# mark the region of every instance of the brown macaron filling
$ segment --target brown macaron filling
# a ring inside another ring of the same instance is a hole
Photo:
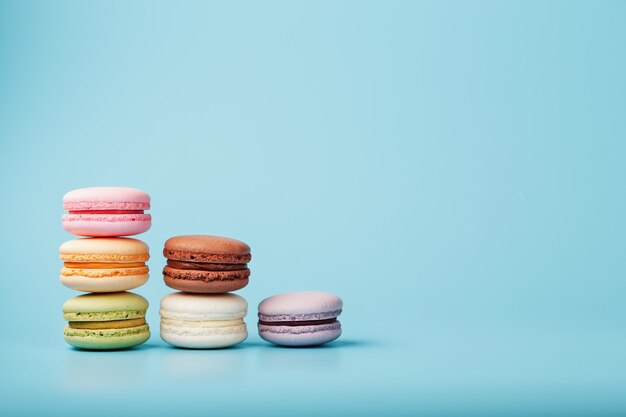
[[[213,271],[232,271],[243,270],[247,269],[247,263],[239,264],[213,263],[198,262],[182,261],[167,259],[167,266],[177,269],[188,270]]]

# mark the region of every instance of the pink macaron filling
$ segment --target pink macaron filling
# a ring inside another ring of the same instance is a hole
[[[111,209],[113,210],[69,210],[69,214],[144,214],[144,210],[115,210]]]

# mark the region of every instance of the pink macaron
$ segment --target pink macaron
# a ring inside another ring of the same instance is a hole
[[[325,292],[313,291],[282,293],[267,298],[260,303],[258,309],[259,322],[258,327],[260,337],[269,342],[285,346],[311,346],[324,344],[336,339],[342,334],[341,325],[337,318],[342,313],[343,303],[339,297]]]
[[[63,215],[62,220],[63,228],[70,233],[81,236],[106,237],[128,236],[143,233],[151,227],[151,215],[143,213],[150,208],[150,196],[139,189],[119,187],[93,187],[73,190],[63,196],[63,205],[68,214]]]

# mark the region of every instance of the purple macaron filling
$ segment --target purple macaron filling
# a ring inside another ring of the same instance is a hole
[[[342,312],[341,308],[337,310],[316,313],[294,314],[264,314],[260,312],[258,314],[259,320],[265,322],[273,323],[282,322],[295,322],[314,321],[318,321],[330,319],[336,319]]]
[[[338,320],[335,316],[334,318],[322,320],[314,320],[292,321],[284,321],[274,322],[259,320],[259,325],[274,326],[301,326],[318,325],[334,323]]]

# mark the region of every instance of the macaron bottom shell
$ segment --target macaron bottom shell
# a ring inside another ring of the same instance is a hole
[[[183,270],[173,268],[166,266],[163,271],[164,281],[167,286],[173,289],[192,293],[209,294],[227,293],[244,288],[249,282],[250,270],[246,268],[242,270],[228,271],[205,271]]]
[[[268,342],[283,346],[295,347],[302,346],[318,346],[332,341],[338,338],[342,333],[340,321],[330,324],[299,326],[287,326],[258,324],[259,336]]]
[[[245,322],[238,326],[207,328],[199,328],[175,326],[161,323],[160,334],[163,341],[176,347],[192,349],[213,349],[230,347],[238,344],[246,340],[248,335]]]
[[[72,234],[80,236],[99,237],[107,237],[130,236],[143,233],[150,229],[151,225],[151,214],[127,215],[89,215],[65,214],[62,219],[62,223],[64,230]]]
[[[145,325],[128,328],[116,329],[76,329],[65,326],[64,337],[66,342],[71,345],[78,348],[92,350],[110,350],[130,348],[145,343],[150,337],[149,325]]]
[[[103,293],[118,292],[133,289],[142,286],[150,279],[147,273],[142,275],[116,276],[97,278],[73,275],[73,276],[60,275],[60,282],[67,287],[77,291],[86,292]]]

